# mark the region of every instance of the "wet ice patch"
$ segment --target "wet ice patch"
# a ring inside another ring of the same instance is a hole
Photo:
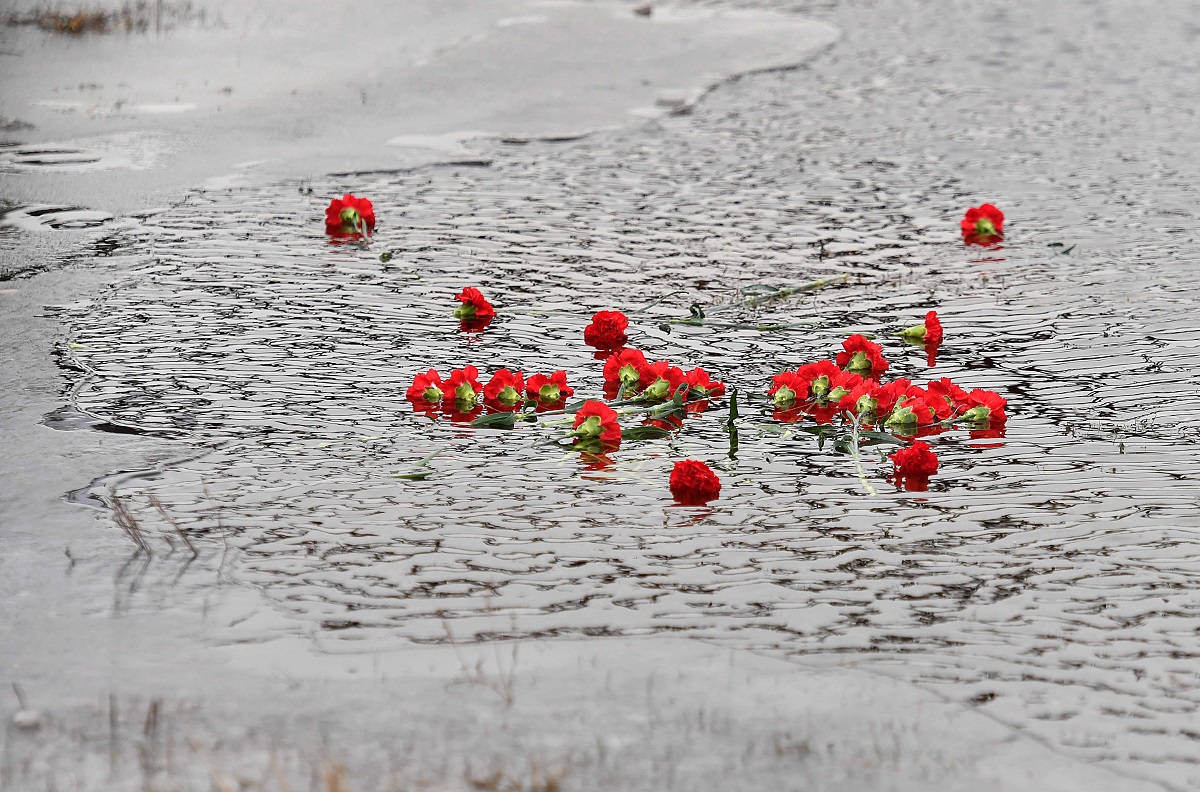
[[[463,159],[462,130],[480,130],[501,140],[564,139],[686,111],[712,86],[746,72],[798,64],[839,36],[831,25],[780,12],[707,9],[688,11],[655,7],[650,18],[613,4],[504,0],[452,5],[435,0],[359,0],[353,14],[330,14],[327,7],[270,0],[251,4],[211,0],[204,5],[224,25],[182,29],[160,37],[93,38],[83,42],[49,38],[23,27],[12,33],[20,54],[0,75],[0,116],[28,117],[47,141],[121,133],[133,118],[147,134],[171,136],[171,168],[121,177],[123,194],[189,188],[228,173],[241,161],[270,160],[252,174],[261,183],[328,174],[370,173]],[[148,167],[145,148],[135,157],[90,143],[80,149],[106,148],[106,156],[89,167]],[[82,180],[73,199],[87,205],[105,205],[111,186]]]
[[[129,132],[70,141],[0,146],[0,172],[30,172],[34,171],[83,172],[123,169],[141,170],[155,167],[168,149],[165,137],[156,133],[140,132]]]
[[[25,230],[68,229],[81,229],[98,227],[113,219],[112,215],[104,212],[82,208],[39,204],[15,208],[0,215],[0,225]]]

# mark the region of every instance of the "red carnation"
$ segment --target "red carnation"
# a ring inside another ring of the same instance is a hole
[[[447,409],[455,409],[461,412],[468,412],[478,404],[484,387],[478,381],[478,371],[476,367],[468,365],[460,369],[453,370],[448,378],[441,383],[443,395],[443,401]]]
[[[598,440],[604,443],[619,443],[621,439],[621,432],[616,411],[599,401],[592,400],[586,402],[575,414],[574,422],[575,436],[581,440]]]
[[[587,344],[600,349],[616,349],[622,347],[628,339],[625,332],[629,324],[628,318],[622,313],[617,311],[600,311],[593,315],[592,322],[584,330],[584,340]]]
[[[340,199],[332,199],[326,210],[326,233],[334,237],[347,237],[362,234],[364,229],[368,234],[374,231],[375,218],[371,202],[365,198],[360,198],[348,193]]]
[[[879,385],[872,390],[871,395],[876,402],[876,412],[878,416],[885,417],[892,412],[899,400],[904,396],[911,385],[910,381],[905,378],[899,378],[888,383]]]
[[[900,336],[909,342],[918,342],[940,344],[943,338],[943,329],[935,311],[928,311],[922,324],[911,326],[900,332]]]
[[[703,368],[697,367],[685,374],[685,384],[689,387],[687,399],[702,399],[719,398],[724,395],[726,389],[723,383],[712,380],[709,374]]]
[[[981,236],[1002,235],[1003,231],[1004,213],[995,206],[988,202],[978,207],[968,208],[961,223],[961,228],[964,233],[973,233]]]
[[[530,376],[526,383],[526,389],[527,395],[537,401],[542,409],[558,409],[566,398],[574,393],[573,389],[568,386],[565,370],[559,370],[554,372],[548,377],[542,374],[535,374]]]
[[[454,315],[464,321],[489,319],[495,317],[496,313],[493,307],[477,288],[471,287],[467,287],[454,297],[463,304],[454,310]]]
[[[641,378],[641,371],[648,365],[643,353],[635,349],[625,349],[608,357],[603,368],[603,375],[605,382],[605,397],[611,399],[619,396],[626,396],[637,391]]]
[[[962,233],[966,244],[988,246],[1002,239],[1004,215],[998,208],[991,204],[984,204],[980,206],[968,209],[961,223]]]
[[[701,505],[719,497],[721,486],[718,476],[702,461],[686,459],[675,463],[669,479],[669,486],[674,499],[682,505],[695,506]]]
[[[681,368],[672,365],[667,361],[659,361],[646,365],[640,372],[641,397],[648,400],[664,400],[671,397],[675,390],[688,381]]]
[[[836,357],[836,365],[844,370],[877,380],[887,370],[889,363],[883,358],[881,346],[871,341],[860,334],[854,334],[842,342],[843,352],[838,353]]]
[[[486,404],[491,408],[502,411],[517,411],[525,404],[525,385],[522,371],[514,372],[507,369],[499,369],[484,387],[483,391]]]
[[[1005,409],[1007,401],[997,393],[982,389],[973,389],[967,396],[964,402],[966,409],[961,417],[963,421],[978,423],[987,423],[991,425],[998,425],[1006,422],[1006,416]]]
[[[948,378],[944,377],[938,380],[929,382],[926,386],[927,392],[932,396],[944,400],[951,408],[951,416],[956,416],[965,409],[968,393]]]
[[[938,458],[927,443],[918,440],[913,442],[911,446],[897,450],[890,457],[894,463],[893,476],[897,486],[903,486],[907,489],[921,491],[927,489],[929,477],[937,473],[938,465]]]
[[[804,399],[807,395],[808,383],[803,381],[798,373],[793,371],[787,371],[779,374],[773,378],[771,387],[767,391],[768,396],[776,407],[786,411],[795,403]]]
[[[909,386],[899,398],[884,424],[890,430],[902,435],[915,435],[919,427],[925,427],[935,423],[940,409],[948,415],[949,409],[942,400],[934,398],[919,387]]]
[[[872,380],[863,380],[855,387],[847,391],[838,401],[837,407],[840,411],[852,416],[858,416],[872,422],[876,415],[876,410],[878,403],[874,392],[879,388],[878,383]]]
[[[928,311],[922,324],[911,326],[898,333],[906,342],[923,344],[927,357],[927,366],[936,366],[936,357],[938,349],[943,339],[943,329],[935,311]]]
[[[843,373],[834,362],[826,360],[801,365],[796,372],[800,386],[798,398],[803,399],[814,398],[818,399],[826,396],[834,386],[832,381]]]
[[[925,321],[926,333],[924,337],[926,344],[932,343],[939,344],[943,341],[943,329],[937,315],[936,311],[930,311],[926,313]]]
[[[416,402],[436,403],[441,401],[443,397],[441,375],[434,369],[430,369],[426,372],[417,374],[414,379],[413,385],[406,391],[406,398],[411,401]]]

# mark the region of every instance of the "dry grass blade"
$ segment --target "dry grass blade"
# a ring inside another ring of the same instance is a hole
[[[198,551],[189,538],[186,533],[178,523],[167,511],[159,499],[152,492],[146,496],[150,502],[174,530],[191,552],[193,557],[198,557]]]
[[[138,546],[139,550],[144,552],[148,555],[153,555],[148,543],[140,526],[125,502],[115,492],[110,490],[109,499],[109,504],[114,514],[114,518],[118,525],[134,543]]]

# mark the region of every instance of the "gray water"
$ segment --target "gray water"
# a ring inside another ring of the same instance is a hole
[[[327,652],[360,652],[451,640],[665,633],[887,673],[972,705],[1067,754],[1185,789],[1200,784],[1200,670],[1196,381],[1200,331],[1188,316],[1200,288],[1196,267],[1200,21],[1189,4],[1013,3],[995,7],[939,0],[806,9],[842,28],[846,37],[808,67],[742,77],[712,92],[691,113],[561,143],[493,144],[477,164],[348,175],[265,187],[205,191],[104,241],[113,287],[62,312],[80,375],[71,406],[95,420],[212,449],[154,472],[101,481],[77,499],[99,503],[113,486],[150,534],[173,535],[150,495],[203,547],[197,561],[160,560],[141,570],[122,608],[188,603],[220,577],[262,592],[262,607],[286,615],[263,634],[220,629],[217,642],[308,635]],[[624,444],[604,466],[543,442],[555,428],[483,431],[415,414],[403,396],[415,372],[469,364],[547,372],[564,367],[581,397],[601,394],[600,363],[581,342],[582,326],[600,308],[632,312],[631,344],[686,368],[701,365],[743,394],[763,393],[773,373],[830,356],[849,332],[879,333],[894,374],[994,389],[1009,399],[1009,423],[999,438],[954,431],[932,438],[942,464],[927,493],[897,491],[878,449],[864,451],[869,494],[848,458],[806,433],[775,424],[761,402],[742,404],[739,449],[730,457],[722,404],[692,418],[674,439]],[[670,325],[693,304],[724,304],[754,284],[791,285],[846,272],[846,283],[728,317],[762,324],[813,323],[781,330]],[[380,225],[370,250],[327,244],[320,220],[327,199],[348,190],[373,199]],[[722,497],[703,509],[673,506],[665,483],[673,461],[707,459],[723,477]],[[963,209],[989,200],[1009,215],[1001,249],[963,248],[956,226]],[[458,333],[451,296],[467,284],[482,288],[501,314],[483,334]],[[936,308],[947,336],[933,370],[920,350],[885,338]],[[427,480],[396,479],[434,451]]]

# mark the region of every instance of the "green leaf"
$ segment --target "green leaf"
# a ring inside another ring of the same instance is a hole
[[[636,426],[622,431],[622,439],[633,442],[638,441],[658,439],[670,436],[671,432],[660,427],[654,426]]]
[[[726,425],[728,427],[733,428],[734,422],[739,418],[737,398],[738,392],[736,386],[732,390],[729,405],[729,413]]]
[[[414,480],[423,480],[433,475],[437,471],[430,470],[424,471],[401,474],[394,474],[390,477],[397,479]]]
[[[663,418],[675,415],[686,416],[686,410],[681,403],[672,401],[654,406],[645,413],[649,418]]]
[[[905,443],[889,433],[874,431],[860,431],[859,436],[862,440],[872,442],[878,442],[902,445]]]
[[[692,303],[689,308],[691,317],[695,319],[702,320],[706,317],[703,310],[699,303]]]
[[[393,257],[393,253],[390,251],[386,251],[379,256],[379,260],[384,263],[390,262]]]
[[[497,412],[481,416],[471,421],[470,425],[477,428],[496,429],[506,429],[510,430],[515,428],[516,414],[507,412]]]

